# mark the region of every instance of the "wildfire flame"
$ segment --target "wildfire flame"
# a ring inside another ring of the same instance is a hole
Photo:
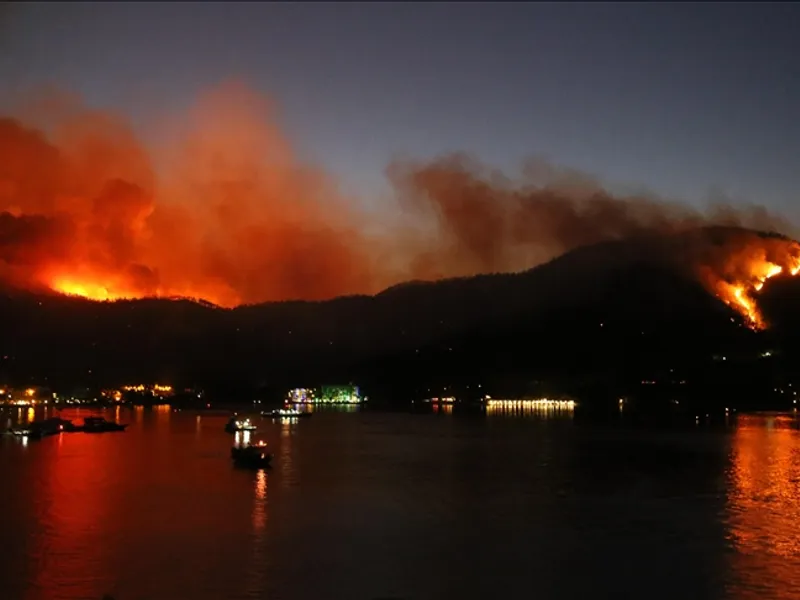
[[[83,297],[91,300],[100,301],[116,300],[125,298],[126,296],[109,293],[109,290],[101,285],[86,282],[82,283],[63,278],[57,278],[52,281],[50,286],[53,290],[66,295]]]
[[[715,285],[717,296],[743,315],[749,327],[755,330],[764,330],[767,325],[757,305],[754,295],[761,291],[768,280],[782,274],[793,277],[800,273],[800,247],[797,243],[786,240],[768,240],[761,244],[752,244],[739,251],[731,253]],[[775,260],[768,260],[767,254],[772,254]]]
[[[137,289],[133,287],[126,286],[124,281],[120,281],[112,277],[94,276],[89,275],[81,276],[56,275],[45,279],[46,286],[56,292],[68,296],[78,297],[100,302],[137,299],[145,297],[158,298],[184,298],[199,299],[223,307],[233,307],[240,303],[239,297],[235,294],[209,287],[197,291],[187,287],[165,289],[160,287],[146,290]]]

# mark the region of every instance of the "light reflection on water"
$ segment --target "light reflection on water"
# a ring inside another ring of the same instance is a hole
[[[294,433],[299,425],[298,420],[293,419],[291,420],[280,420],[280,431],[281,449],[277,457],[275,457],[277,464],[276,466],[280,469],[283,476],[281,480],[284,487],[289,487],[292,483],[292,473],[294,469],[293,464],[292,439]]]
[[[114,522],[107,470],[112,469],[117,451],[113,446],[111,437],[78,434],[60,435],[31,443],[31,456],[44,450],[48,459],[40,463],[41,472],[35,483],[33,500],[36,505],[37,523],[32,536],[39,553],[39,563],[33,578],[33,588],[45,598],[59,598],[78,597],[81,591],[97,584],[109,556],[113,556],[118,550],[109,539],[108,521]],[[69,581],[64,582],[59,570],[68,564],[70,571]],[[83,417],[89,414],[85,411],[75,412]]]
[[[244,447],[252,443],[252,434],[250,430],[245,430],[243,431],[236,431],[234,434],[234,445],[238,447]]]
[[[486,406],[486,412],[487,416],[523,417],[542,419],[551,418],[571,419],[574,415],[574,407],[563,405],[542,405],[535,402],[520,400],[515,401],[491,401]]]
[[[360,411],[363,405],[355,404],[326,404],[322,403],[318,404],[307,403],[290,403],[291,408],[302,411],[314,413],[355,413]]]
[[[263,529],[266,523],[266,510],[267,488],[267,475],[265,469],[259,469],[256,476],[255,491],[255,500],[253,512],[253,521],[254,531],[259,534]]]
[[[453,414],[453,404],[446,404],[434,403],[431,407],[433,414]]]
[[[248,578],[247,593],[257,598],[263,591],[265,587],[265,571],[262,566],[269,561],[265,544],[266,534],[266,527],[268,519],[268,500],[267,496],[268,486],[268,473],[263,469],[259,469],[255,475],[254,496],[252,515],[252,526],[253,530],[252,553],[250,561],[251,566],[248,570]]]
[[[120,598],[208,600],[271,597],[294,600],[334,597],[351,598],[399,597],[408,599],[529,597],[566,599],[595,597],[800,599],[800,435],[797,418],[783,415],[739,416],[731,430],[658,431],[571,423],[563,428],[556,420],[489,414],[486,419],[374,413],[319,413],[307,420],[285,421],[259,420],[255,439],[266,439],[275,455],[275,467],[264,472],[233,469],[229,446],[250,441],[251,433],[225,434],[226,416],[177,413],[159,409],[120,410],[119,421],[132,423],[125,434],[64,434],[39,441],[0,439],[0,514],[9,515],[0,531],[0,586],[3,600],[45,600],[98,599],[106,592]],[[60,416],[78,418],[99,412],[80,409]],[[28,418],[14,408],[2,417]]]
[[[160,430],[165,431],[169,430],[170,421],[173,413],[171,407],[168,405],[156,405],[152,407],[153,412],[156,416],[156,422]]]
[[[765,598],[800,598],[800,574],[797,562],[800,552],[800,445],[798,441],[798,422],[795,416],[779,415],[741,415],[733,439],[733,454],[729,477],[727,517],[731,539],[736,550],[734,568],[741,586],[756,595]]]

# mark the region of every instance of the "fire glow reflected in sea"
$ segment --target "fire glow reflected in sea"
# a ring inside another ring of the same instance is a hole
[[[485,416],[322,412],[303,422],[260,421],[256,438],[268,440],[276,459],[272,470],[255,472],[233,469],[228,456],[233,437],[222,432],[227,417],[157,408],[106,414],[132,425],[123,435],[68,434],[24,445],[6,437],[0,441],[0,515],[0,582],[3,600],[99,599],[105,592],[124,599],[327,598],[581,598],[599,597],[800,599],[800,550],[797,526],[800,510],[800,432],[794,416],[742,416],[728,429],[653,430],[584,424],[566,416],[490,413]],[[17,408],[0,414],[2,421],[17,419]]]
[[[727,516],[730,535],[736,549],[734,567],[739,585],[748,590],[765,590],[761,597],[790,598],[800,597],[800,575],[797,563],[800,553],[800,536],[797,525],[800,521],[800,445],[798,441],[798,422],[792,416],[740,416],[733,444],[732,468],[728,472],[728,507]],[[785,591],[776,593],[773,587],[784,581]]]

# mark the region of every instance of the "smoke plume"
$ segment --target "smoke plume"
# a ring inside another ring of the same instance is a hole
[[[181,295],[202,298],[224,306],[284,299],[321,299],[351,293],[371,293],[409,278],[429,279],[529,268],[573,248],[600,241],[683,231],[707,224],[736,225],[793,233],[787,223],[759,208],[738,211],[723,205],[704,212],[649,197],[616,197],[586,175],[532,160],[516,181],[465,156],[455,155],[428,162],[399,161],[386,169],[398,205],[415,227],[398,227],[383,235],[367,235],[369,220],[322,170],[302,163],[277,125],[266,100],[241,84],[226,84],[206,93],[177,125],[167,148],[146,148],[121,116],[87,108],[70,96],[55,94],[27,104],[25,112],[0,118],[0,278],[17,286],[40,287],[96,298]]]
[[[442,241],[425,262],[438,265],[444,275],[523,269],[574,248],[603,241],[677,233],[709,225],[752,228],[770,231],[792,232],[789,224],[759,206],[737,210],[721,204],[703,212],[680,204],[661,201],[650,197],[615,197],[587,175],[567,170],[559,170],[545,163],[531,161],[526,167],[521,181],[513,181],[460,154],[424,164],[393,165],[388,172],[400,191],[400,198],[408,210],[425,213],[438,224],[437,234]]]

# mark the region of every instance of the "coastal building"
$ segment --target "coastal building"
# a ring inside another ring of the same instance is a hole
[[[310,388],[295,388],[289,391],[287,398],[287,403],[294,404],[361,404],[365,399],[361,394],[358,386],[350,384],[351,385],[329,385],[321,386],[318,390]]]

